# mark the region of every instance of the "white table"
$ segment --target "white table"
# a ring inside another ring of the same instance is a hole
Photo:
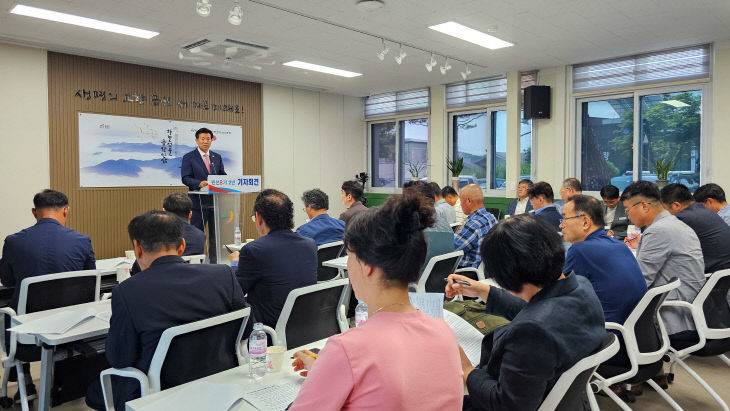
[[[109,322],[95,317],[85,322],[63,334],[47,334],[21,333],[17,334],[18,342],[25,344],[35,344],[42,347],[41,364],[41,370],[38,411],[50,410],[53,364],[55,360],[54,355],[58,346],[107,334],[109,329]],[[105,300],[91,303],[82,304],[17,316],[12,319],[12,327],[21,324],[53,314],[64,311],[92,311],[96,313],[111,312],[111,300]]]
[[[347,270],[347,266],[348,256],[342,256],[344,257],[339,257],[334,259],[322,262],[322,265],[328,267],[336,268],[340,270]]]
[[[291,381],[302,381],[303,377],[294,372],[291,366],[293,353],[301,349],[321,348],[327,343],[325,339],[287,351],[284,355],[281,372],[268,374],[260,381],[254,381],[249,378],[249,368],[247,364],[206,377],[133,400],[126,403],[126,410],[130,411],[158,409],[162,410],[169,409],[170,401],[175,401],[176,411],[199,411],[192,408],[179,407],[185,403],[186,396],[196,395],[198,389],[206,384],[232,384],[240,388],[238,394],[243,395],[254,390]],[[256,410],[243,400],[234,410]],[[208,409],[226,409],[231,404],[210,404]]]

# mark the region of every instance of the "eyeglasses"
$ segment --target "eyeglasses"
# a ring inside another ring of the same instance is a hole
[[[643,201],[639,201],[630,206],[626,211],[627,213],[631,210],[637,205],[643,202],[649,205],[653,204],[653,202],[648,202],[641,200]]]
[[[582,214],[578,215],[570,217],[565,217],[559,220],[560,222],[560,224],[562,224],[567,220],[581,217],[585,216],[585,214]]]

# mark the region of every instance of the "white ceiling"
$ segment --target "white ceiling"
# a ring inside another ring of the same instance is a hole
[[[241,0],[244,11],[243,25],[233,26],[226,21],[231,0],[214,0],[210,17],[202,18],[195,13],[195,0],[0,0],[0,41],[44,47],[50,50],[260,82],[283,84],[356,96],[460,81],[464,64],[451,60],[453,68],[443,77],[437,69],[430,73],[423,68],[430,56],[422,51],[407,49],[408,56],[400,67],[393,61],[398,45],[391,45],[391,51],[382,63],[376,56],[381,46],[378,39],[262,5]],[[511,70],[528,70],[564,65],[641,52],[730,39],[730,0],[387,0],[384,8],[368,13],[355,9],[355,0],[260,0],[267,3],[403,42],[485,66],[472,68],[471,78],[499,75]],[[177,56],[180,46],[211,35],[269,46],[278,62],[298,60],[364,73],[361,77],[347,79],[278,65],[264,66],[260,71],[236,65],[226,71],[218,64],[208,67],[194,66],[191,61],[180,61]],[[15,2],[161,32],[160,36],[147,40],[8,14]],[[496,36],[514,43],[514,47],[491,51],[431,30],[426,27],[451,20],[482,31],[497,27]]]

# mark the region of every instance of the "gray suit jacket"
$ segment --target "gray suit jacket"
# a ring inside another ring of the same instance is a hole
[[[626,237],[627,233],[627,228],[629,224],[630,226],[630,221],[627,216],[624,206],[620,200],[616,207],[614,218],[610,225],[612,230],[614,231],[614,238],[618,240],[622,240]],[[605,216],[607,211],[607,207],[604,203],[603,207]]]

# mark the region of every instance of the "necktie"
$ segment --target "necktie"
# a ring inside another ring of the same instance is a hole
[[[209,174],[211,173],[210,161],[209,160],[208,155],[206,152],[204,155],[204,163],[207,169]]]

